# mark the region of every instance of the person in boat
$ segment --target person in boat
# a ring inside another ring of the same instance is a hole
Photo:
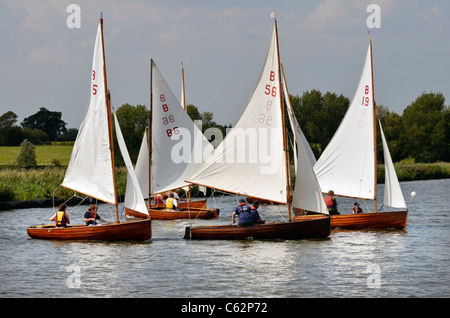
[[[66,227],[70,222],[69,216],[66,210],[67,205],[63,203],[59,205],[58,210],[50,219],[50,221],[54,221],[56,222],[55,226],[58,227]]]
[[[174,193],[170,193],[169,196],[166,201],[166,209],[171,211],[174,210],[179,210],[178,202],[174,195]]]
[[[156,194],[154,198],[155,202],[156,205],[160,204],[163,205],[165,204],[163,199],[164,199],[163,195],[161,193],[157,193],[159,194]]]
[[[363,213],[363,211],[360,207],[359,203],[355,202],[354,205],[352,212],[354,214],[359,213]]]
[[[260,217],[258,210],[257,210],[260,204],[258,200],[257,202],[256,200],[252,203],[254,204],[250,207],[251,211],[252,222],[255,224],[264,224],[265,222],[265,220]]]
[[[238,226],[242,226],[242,227],[246,226],[250,226],[254,224],[252,218],[250,206],[246,205],[246,201],[243,199],[239,199],[239,204],[235,209],[232,215],[232,222],[234,225],[235,221],[235,215],[238,215],[239,219]]]
[[[84,222],[86,222],[86,226],[94,225],[98,225],[96,221],[99,220],[103,222],[108,222],[100,217],[98,213],[97,214],[98,206],[96,205],[92,205],[85,214],[84,217]]]
[[[333,190],[330,190],[327,197],[325,197],[325,202],[327,206],[329,214],[332,215],[338,215],[340,214],[337,209],[337,203],[335,195]]]

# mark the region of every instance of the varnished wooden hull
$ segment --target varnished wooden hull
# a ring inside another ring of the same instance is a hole
[[[207,200],[205,199],[200,199],[202,200],[183,201],[178,201],[180,208],[196,208],[200,209],[202,208],[206,208],[207,202]],[[153,205],[150,207],[155,208],[161,208],[165,207],[165,204],[159,204],[157,205]]]
[[[231,225],[205,226],[193,227],[187,227],[185,234],[184,239],[231,240],[258,239],[282,239],[291,240],[313,238],[324,238],[330,235],[330,217],[322,217],[313,219],[282,223],[274,223],[260,224],[247,227],[242,227]]]
[[[249,203],[252,203],[257,200],[260,204],[277,205],[283,204],[281,203],[275,202],[268,200],[256,198],[250,197],[246,197],[246,201]]]
[[[148,210],[151,219],[156,220],[164,220],[187,219],[211,219],[219,217],[220,209],[215,209],[197,208],[183,209],[178,211],[174,210],[170,211],[163,208],[152,208]],[[125,210],[125,214],[132,217],[139,218],[144,218],[149,217],[142,213],[126,208]]]
[[[402,229],[406,227],[407,223],[407,210],[403,211],[382,212],[372,213],[347,214],[335,215],[331,215],[331,228],[354,229],[368,229],[391,228]],[[308,219],[319,217],[314,215],[308,215],[304,216],[295,216],[293,220]]]
[[[148,219],[128,222],[107,224],[92,226],[79,225],[63,227],[58,228],[52,225],[34,226],[29,227],[27,230],[29,236],[36,239],[55,240],[71,240],[75,241],[84,240],[115,241],[125,241],[129,240],[136,241],[143,241],[148,240],[152,237],[151,224],[151,219],[147,218]]]

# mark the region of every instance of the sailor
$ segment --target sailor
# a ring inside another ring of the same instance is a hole
[[[337,203],[335,195],[333,190],[330,190],[327,197],[325,197],[325,202],[327,206],[329,214],[332,215],[336,215],[340,214],[337,209]]]
[[[56,227],[64,227],[68,225],[66,224],[70,224],[70,221],[68,213],[65,211],[67,206],[67,205],[63,203],[58,207],[58,211],[50,218],[50,221],[56,221]]]
[[[178,203],[174,196],[174,193],[170,193],[169,196],[169,197],[166,201],[166,209],[171,211],[180,209],[179,208]]]
[[[257,201],[255,200],[250,208],[251,210],[251,214],[252,220],[254,224],[264,224],[265,222],[265,220],[260,217],[258,210],[257,210],[260,204],[259,201]]]
[[[232,222],[234,225],[235,221],[235,215],[237,214],[239,218],[239,220],[238,225],[243,227],[245,226],[249,226],[253,225],[253,223],[251,215],[251,211],[250,207],[246,205],[246,201],[243,199],[239,199],[239,204],[235,209],[232,215]]]

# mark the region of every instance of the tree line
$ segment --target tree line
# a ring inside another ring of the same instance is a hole
[[[450,106],[445,106],[445,99],[442,93],[424,92],[417,99],[407,106],[401,115],[389,111],[388,107],[381,105],[376,106],[377,116],[381,122],[390,150],[393,161],[435,162],[440,161],[450,162]],[[333,136],[350,104],[350,100],[345,96],[329,92],[323,94],[318,90],[305,91],[301,96],[290,96],[290,100],[299,123],[316,157],[319,157]],[[63,113],[50,111],[45,108],[41,108],[37,113],[24,119],[20,125],[16,125],[17,116],[14,112],[9,111],[0,116],[0,146],[18,146],[25,139],[36,145],[45,144],[54,141],[75,141],[78,129],[66,129],[66,124],[61,118]],[[148,112],[145,105],[137,105],[123,104],[116,111],[131,159],[135,162],[137,158],[143,134],[148,124]],[[189,104],[186,111],[192,120],[202,120],[202,132],[211,127],[219,128],[225,137],[227,129],[232,127],[232,124],[222,125],[217,123],[212,112],[206,112],[200,113],[197,107]],[[377,157],[379,162],[383,162],[381,139],[377,124]],[[122,164],[122,159],[120,155],[115,158],[118,164]]]

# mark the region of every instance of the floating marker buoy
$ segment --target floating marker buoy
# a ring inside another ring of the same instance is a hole
[[[414,192],[411,192],[411,196],[414,197],[416,196],[416,192],[412,191]]]

